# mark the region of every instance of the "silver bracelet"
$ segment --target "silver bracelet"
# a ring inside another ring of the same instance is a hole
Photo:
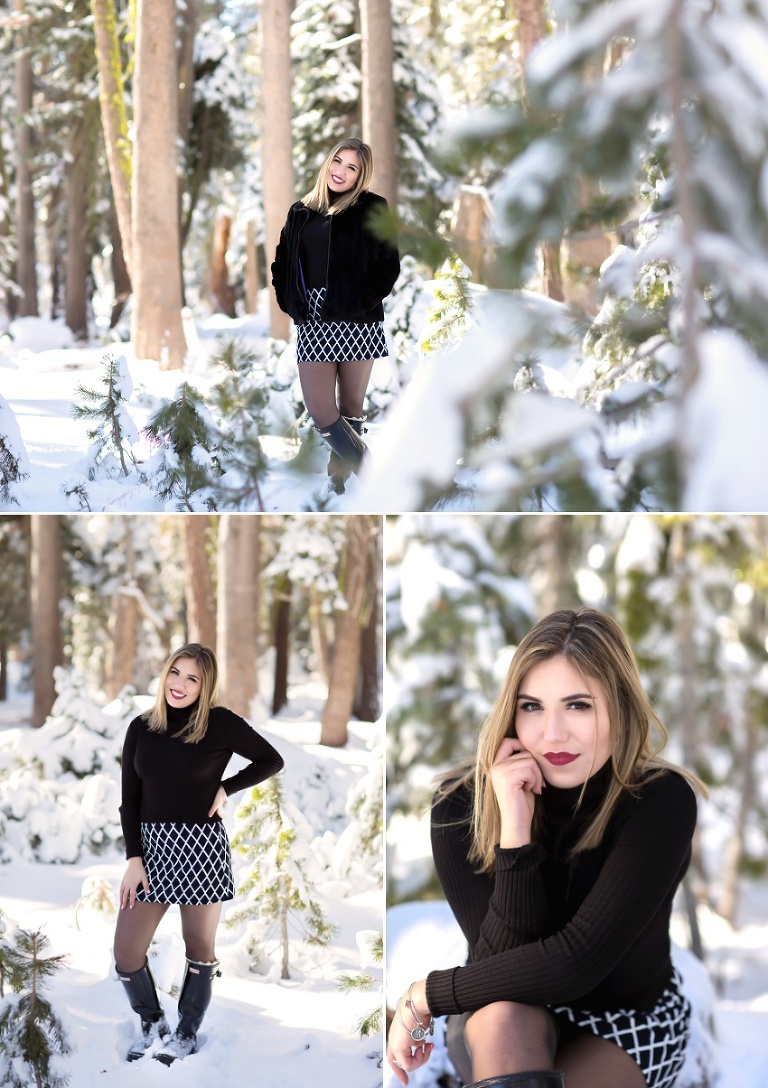
[[[428,1035],[431,1036],[434,1034],[435,1021],[430,1012],[428,1023],[424,1023],[418,1017],[412,997],[412,991],[415,983],[411,983],[405,1003],[416,1025],[409,1033],[412,1039],[416,1042],[423,1042]]]

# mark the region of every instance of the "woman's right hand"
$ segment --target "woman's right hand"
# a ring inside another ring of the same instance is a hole
[[[149,892],[149,884],[147,874],[141,857],[136,856],[129,859],[127,868],[121,881],[119,893],[120,906],[122,910],[127,906],[132,910],[136,899],[136,891],[143,885],[145,892]]]
[[[531,832],[535,803],[535,795],[540,795],[546,784],[542,773],[534,758],[517,738],[506,737],[502,741],[497,752],[490,774],[491,781],[500,811],[501,828],[499,845],[503,848],[512,848],[530,844]]]

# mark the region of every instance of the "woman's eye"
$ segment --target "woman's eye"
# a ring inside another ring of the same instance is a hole
[[[591,709],[591,704],[585,701],[581,700],[577,700],[573,702],[568,704],[568,708],[578,711],[586,711]]]
[[[527,712],[536,711],[541,709],[541,704],[537,702],[531,701],[525,701],[520,704],[520,709]]]

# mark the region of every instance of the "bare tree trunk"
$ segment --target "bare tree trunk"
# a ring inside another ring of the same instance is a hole
[[[8,662],[8,646],[5,640],[0,640],[0,701],[6,701],[8,694],[7,668]]]
[[[323,679],[326,685],[330,685],[331,665],[332,655],[326,628],[326,619],[321,606],[319,595],[315,592],[314,587],[310,587],[310,603],[311,637],[312,645],[320,667]]]
[[[181,318],[182,299],[178,210],[177,147],[178,82],[175,21],[176,9],[175,0],[137,0],[136,64],[133,84],[135,100],[135,135],[132,204],[133,263],[130,268],[134,294],[132,314],[132,337],[136,359],[156,359],[163,370],[182,369],[186,348]]]
[[[86,281],[88,269],[87,250],[87,177],[88,161],[87,150],[88,138],[85,122],[81,120],[71,131],[69,143],[69,161],[66,174],[67,242],[65,284],[65,321],[77,339],[85,339],[87,335],[86,292]]]
[[[116,210],[113,202],[110,212],[110,224],[112,247],[111,263],[114,289],[114,301],[110,319],[110,327],[114,327],[121,315],[131,291],[131,283],[125,258]]]
[[[367,551],[367,569],[366,580],[368,588],[363,627],[361,631],[360,664],[357,687],[352,712],[359,721],[377,721],[381,713],[381,681],[380,668],[381,594],[382,566],[380,533],[376,533]]]
[[[55,701],[54,669],[63,660],[60,619],[61,557],[60,550],[60,520],[58,515],[31,515],[31,624],[34,653],[33,666],[34,680],[32,727],[42,727]]]
[[[293,0],[262,0],[261,10],[262,18],[261,56],[262,76],[262,126],[261,131],[263,198],[265,221],[265,246],[268,268],[273,261],[280,233],[290,206],[294,202],[295,178],[292,157],[292,123],[290,33],[290,18]],[[274,291],[270,288],[270,337],[287,341],[289,333],[289,318],[278,307]]]
[[[344,746],[348,737],[348,722],[351,715],[357,681],[360,657],[361,619],[366,593],[367,552],[370,545],[370,519],[364,515],[351,515],[347,523],[347,540],[343,564],[342,584],[347,608],[338,614],[328,697],[321,719],[321,743],[332,746]]]
[[[15,278],[22,293],[17,312],[19,316],[38,316],[35,229],[35,206],[30,165],[33,147],[33,131],[26,118],[32,108],[32,95],[33,85],[31,61],[24,48],[26,44],[24,32],[16,34],[15,80],[16,100],[16,231],[18,252]],[[14,0],[13,10],[22,13],[25,6],[23,0]]]
[[[126,103],[114,0],[91,0],[99,77],[100,103],[107,158],[115,207],[125,263],[130,277],[133,263],[132,244],[131,187],[132,164],[128,128]]]
[[[184,518],[183,527],[185,555],[185,587],[188,641],[196,642],[211,648],[216,647],[216,604],[211,566],[207,550],[209,519],[205,514],[186,514]]]
[[[235,318],[235,302],[234,291],[230,282],[226,258],[232,224],[231,215],[221,212],[217,217],[215,222],[209,278],[209,289],[220,311],[230,317]]]
[[[359,0],[362,50],[362,125],[363,139],[373,148],[375,164],[374,187],[395,208],[397,201],[397,136],[395,123],[394,54],[391,4],[390,0]]]
[[[179,14],[178,81],[178,134],[179,144],[187,151],[189,147],[194,103],[194,50],[197,25],[197,0],[186,0]],[[182,297],[182,303],[186,306],[183,267],[183,250],[186,240],[186,234],[183,224],[184,212],[183,199],[186,182],[186,171],[182,170],[179,174],[178,181],[179,261]]]
[[[274,628],[275,664],[272,713],[276,715],[288,701],[288,672],[290,653],[290,627],[292,587],[289,577],[284,574],[278,581],[276,587],[276,610]]]
[[[109,698],[115,698],[125,686],[134,686],[138,643],[139,605],[136,595],[131,591],[136,589],[136,572],[135,553],[131,521],[126,519],[123,523],[123,546],[124,556],[123,571],[114,595],[108,625],[109,642],[106,655],[104,688]]]
[[[257,655],[257,614],[258,604],[256,585],[258,569],[259,523],[257,516],[241,514],[221,514],[219,521],[218,549],[217,655],[219,664],[222,699],[230,709],[243,716],[249,716],[251,700],[258,694]]]
[[[254,221],[250,219],[247,224],[245,268],[245,281],[246,309],[249,314],[254,314],[258,312],[260,281],[256,240],[256,229]]]

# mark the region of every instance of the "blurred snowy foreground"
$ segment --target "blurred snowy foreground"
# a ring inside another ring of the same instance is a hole
[[[42,730],[28,728],[29,695],[12,694],[9,703],[0,704],[0,905],[9,927],[42,928],[51,945],[47,954],[67,954],[67,965],[51,980],[50,995],[74,1052],[59,1061],[59,1071],[70,1076],[71,1088],[182,1083],[188,1087],[256,1083],[262,1088],[327,1084],[372,1088],[381,1084],[381,1036],[358,1037],[355,1025],[381,1003],[381,966],[372,961],[369,942],[382,929],[381,840],[368,855],[361,845],[359,822],[349,802],[367,788],[381,806],[382,750],[378,726],[351,723],[350,743],[341,750],[318,745],[321,692],[311,684],[296,692],[283,718],[256,724],[285,757],[281,780],[284,813],[296,832],[296,845],[316,901],[337,930],[329,946],[307,945],[295,920],[291,923],[290,980],[281,980],[279,936],[268,923],[251,921],[229,928],[224,924],[232,904],[225,905],[217,938],[222,977],[216,980],[212,1004],[201,1030],[199,1054],[168,1067],[149,1059],[129,1064],[122,1059],[135,1035],[135,1017],[116,978],[111,953],[115,914],[106,901],[115,894],[125,865],[119,841],[117,761],[127,720],[148,702],[124,697],[103,709],[87,698],[82,687],[59,678],[59,700]],[[170,1024],[176,1023],[176,995],[185,963],[177,908],[172,907],[162,922],[149,956]],[[342,993],[337,977],[364,972],[373,976],[372,990]],[[238,822],[237,806],[231,806],[226,817],[230,834]],[[256,940],[262,958],[254,968],[249,940]],[[235,885],[246,863],[234,852]],[[98,893],[82,897],[90,884]]]

